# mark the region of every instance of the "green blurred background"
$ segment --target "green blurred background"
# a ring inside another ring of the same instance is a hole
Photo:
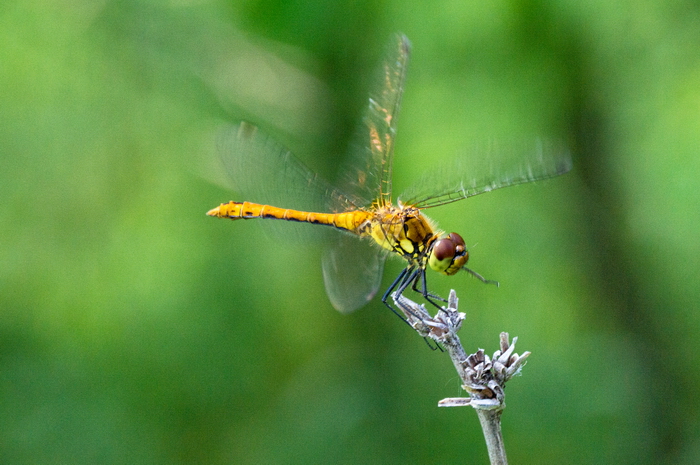
[[[233,223],[205,217],[205,211],[237,196],[226,188],[214,148],[214,135],[221,122],[248,119],[261,125],[318,171],[330,177],[359,120],[372,73],[392,32],[405,32],[414,44],[396,147],[395,183],[399,190],[426,169],[486,134],[545,133],[570,141],[576,165],[570,174],[550,181],[507,189],[434,210],[430,215],[473,245],[471,267],[501,283],[499,290],[463,276],[430,279],[439,294],[455,287],[468,317],[460,336],[468,350],[496,350],[500,330],[519,336],[518,350],[534,352],[522,376],[509,383],[503,429],[511,463],[700,463],[699,231],[700,227],[700,3],[685,1],[464,1],[176,0],[163,1],[9,0],[0,8],[0,461],[7,464],[70,463],[485,463],[488,459],[476,415],[469,409],[436,409],[440,398],[462,395],[448,356],[428,350],[422,340],[376,301],[351,315],[339,315],[326,300],[320,269],[320,252],[312,246],[269,239],[260,222]],[[400,270],[400,262],[389,262],[383,286]]]

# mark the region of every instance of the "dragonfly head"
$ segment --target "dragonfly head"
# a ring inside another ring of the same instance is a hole
[[[428,262],[429,266],[434,270],[448,275],[452,275],[458,272],[467,263],[469,256],[465,243],[461,236],[453,232],[446,236],[438,239],[434,243],[429,253]]]

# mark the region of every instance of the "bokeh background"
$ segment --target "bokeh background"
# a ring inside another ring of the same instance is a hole
[[[476,415],[469,409],[436,409],[440,398],[461,395],[458,379],[446,354],[434,352],[377,301],[348,316],[334,311],[324,293],[317,246],[268,237],[261,222],[234,223],[205,217],[206,210],[237,197],[226,185],[213,145],[219,125],[247,118],[262,126],[322,174],[331,178],[360,117],[373,71],[392,32],[403,31],[414,43],[396,146],[395,183],[399,188],[485,134],[543,133],[568,141],[575,159],[573,172],[550,181],[505,189],[435,210],[431,215],[445,228],[461,232],[472,247],[472,268],[502,283],[498,289],[465,276],[430,279],[439,294],[455,287],[468,317],[460,336],[468,350],[496,350],[500,330],[519,336],[518,349],[533,351],[522,376],[509,383],[502,429],[512,463],[700,463],[700,266],[700,194],[700,3],[687,1],[475,1],[166,0],[8,0],[0,5],[0,463],[85,463],[486,463],[487,457]],[[388,263],[383,286],[400,270],[400,262]]]

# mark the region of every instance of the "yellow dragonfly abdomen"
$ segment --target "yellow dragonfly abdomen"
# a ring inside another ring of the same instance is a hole
[[[232,201],[208,211],[207,215],[221,218],[238,219],[253,219],[257,218],[276,219],[325,225],[362,235],[360,229],[373,214],[362,210],[339,213],[326,213],[308,212],[249,202],[238,202]]]

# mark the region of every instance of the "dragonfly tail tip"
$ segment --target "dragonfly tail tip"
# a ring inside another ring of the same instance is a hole
[[[220,207],[216,207],[216,208],[209,210],[206,214],[209,216],[220,217],[221,215]]]

